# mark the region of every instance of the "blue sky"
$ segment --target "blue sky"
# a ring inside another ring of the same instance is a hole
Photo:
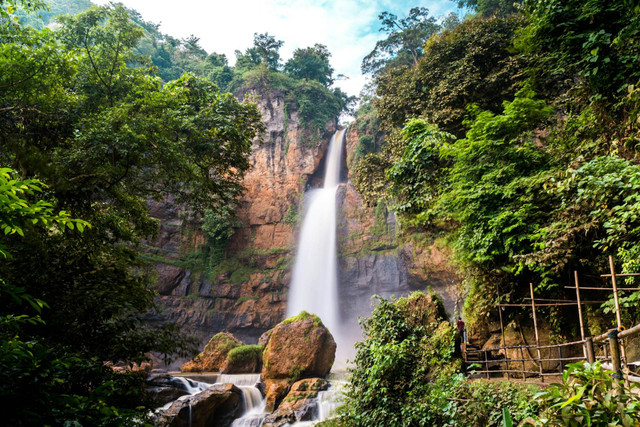
[[[127,6],[137,10],[146,20],[161,24],[160,31],[178,38],[183,38],[193,34],[200,38],[200,45],[208,51],[226,54],[232,64],[235,60],[234,49],[243,51],[252,44],[253,34],[266,32],[285,42],[280,52],[285,61],[290,57],[294,49],[307,47],[317,43],[325,44],[332,54],[331,63],[337,73],[349,77],[335,83],[351,95],[357,95],[367,79],[360,74],[360,64],[363,57],[373,49],[377,40],[384,36],[379,30],[378,13],[388,11],[400,16],[405,16],[411,7],[421,6],[429,8],[431,16],[441,17],[456,9],[456,3],[449,0],[400,1],[380,0],[373,1],[357,0],[180,0],[119,0]],[[96,3],[103,4],[109,0],[92,0]]]

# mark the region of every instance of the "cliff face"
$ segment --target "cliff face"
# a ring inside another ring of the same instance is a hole
[[[204,242],[204,236],[198,219],[191,219],[169,200],[151,204],[151,214],[160,220],[161,227],[159,237],[148,250],[152,261],[156,262],[158,302],[163,309],[158,319],[175,321],[205,341],[218,331],[229,331],[245,342],[255,342],[262,333],[271,328],[284,318],[288,286],[290,279],[289,269],[295,241],[294,234],[298,219],[297,209],[309,180],[322,169],[321,162],[327,149],[330,137],[335,131],[335,123],[328,123],[322,136],[312,134],[302,126],[295,111],[286,114],[283,94],[277,92],[264,95],[258,100],[266,130],[261,142],[254,143],[251,159],[252,169],[245,175],[244,184],[247,190],[240,201],[236,214],[241,225],[230,240],[225,262],[214,268],[196,266],[188,261]]]
[[[190,217],[175,206],[172,200],[151,204],[151,214],[162,222],[159,238],[149,247],[148,252],[158,277],[158,304],[164,308],[156,320],[172,320],[198,335],[203,343],[219,331],[230,332],[245,342],[257,342],[259,336],[284,318],[295,245],[295,233],[300,221],[299,209],[305,189],[322,185],[323,160],[331,135],[336,131],[335,123],[329,123],[320,137],[311,135],[303,127],[294,111],[286,115],[283,96],[277,93],[262,96],[259,103],[267,130],[262,143],[255,143],[251,157],[252,168],[243,180],[246,189],[236,213],[241,225],[230,240],[225,260],[217,266],[208,266],[192,262],[205,240],[199,220]],[[371,295],[386,297],[406,295],[414,290],[423,290],[430,285],[442,298],[448,311],[453,315],[460,279],[449,263],[449,253],[445,248],[418,235],[408,236],[400,232],[394,216],[382,202],[374,207],[367,207],[345,174],[338,193],[338,239],[341,316],[350,329],[357,329],[357,317],[371,314]],[[348,131],[342,167],[353,157],[358,141],[357,132],[352,128]]]
[[[407,235],[401,233],[394,215],[383,202],[374,207],[368,207],[350,182],[343,185],[338,193],[339,218],[338,233],[340,264],[340,291],[343,320],[352,321],[359,316],[369,315],[372,310],[371,295],[378,295],[385,298],[392,296],[403,296],[415,290],[425,290],[428,286],[440,295],[449,314],[453,315],[457,304],[461,302],[460,293],[461,278],[457,274],[455,268],[451,266],[449,250],[437,242],[426,239],[421,235]],[[346,142],[347,158],[352,160],[358,143],[358,133],[353,125],[347,133]]]

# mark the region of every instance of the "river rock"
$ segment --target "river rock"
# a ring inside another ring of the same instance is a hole
[[[165,374],[151,376],[145,380],[145,391],[155,406],[162,406],[169,402],[173,401],[182,396],[189,394],[182,384],[176,381],[171,375]]]
[[[287,319],[276,326],[271,334],[263,354],[263,361],[262,378],[267,379],[286,379],[292,382],[303,378],[324,377],[329,373],[335,358],[336,344],[330,332],[322,323],[318,316],[303,311],[298,315]]]
[[[223,427],[230,426],[234,419],[240,416],[242,412],[242,391],[233,384],[215,384],[211,388],[182,400],[177,400],[167,409],[159,413],[155,418],[156,425],[160,425],[172,427],[203,427],[216,426]]]
[[[287,394],[291,384],[300,379],[319,377],[324,377],[329,373],[335,358],[336,344],[330,332],[322,323],[318,316],[303,311],[299,315],[286,319],[275,327],[270,333],[263,355],[263,361],[262,378],[265,383],[267,404],[267,411],[273,411]]]
[[[181,369],[184,372],[218,371],[226,364],[227,355],[232,349],[243,345],[243,343],[235,338],[231,333],[218,333],[211,338],[201,353],[192,360],[184,364]]]
[[[321,378],[311,378],[298,381],[292,385],[287,395],[280,404],[275,412],[265,418],[263,427],[276,427],[296,422],[308,421],[312,420],[317,408],[317,403],[315,400],[319,391],[326,390],[328,386],[328,382]]]

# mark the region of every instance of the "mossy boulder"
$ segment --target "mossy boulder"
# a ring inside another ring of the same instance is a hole
[[[303,311],[299,315],[286,319],[270,331],[263,354],[262,378],[266,385],[267,393],[267,408],[277,408],[278,400],[285,397],[290,385],[299,380],[307,378],[325,377],[330,371],[335,358],[336,344],[331,334],[318,316]],[[268,393],[271,388],[274,393]],[[278,383],[278,387],[271,386]],[[285,388],[283,384],[289,385]]]
[[[220,371],[225,374],[250,373],[260,373],[262,366],[262,357],[263,347],[260,345],[243,345],[231,349],[227,354],[226,360]]]
[[[184,372],[219,371],[224,367],[227,360],[227,356],[230,351],[235,348],[243,345],[243,343],[235,338],[231,333],[219,333],[214,335],[204,348],[203,351],[192,360],[184,364],[181,369]]]

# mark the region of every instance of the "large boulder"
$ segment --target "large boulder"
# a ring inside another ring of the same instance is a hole
[[[263,364],[262,375],[263,379],[288,379],[291,383],[304,378],[325,377],[330,371],[335,358],[336,344],[330,332],[322,323],[318,316],[303,311],[298,315],[285,320],[273,328],[263,354]]]
[[[155,420],[156,424],[171,427],[203,427],[214,426],[223,427],[230,426],[234,420],[242,414],[242,391],[233,384],[216,384],[205,391],[174,402],[169,408],[158,413]]]
[[[235,348],[243,345],[243,343],[235,338],[231,333],[218,333],[211,338],[201,353],[192,360],[184,364],[181,369],[184,372],[220,371],[226,362],[228,353]]]
[[[162,406],[169,402],[173,401],[189,393],[181,382],[175,380],[175,378],[167,374],[149,376],[145,381],[145,391],[150,399],[156,407]]]
[[[327,376],[330,371],[335,358],[336,344],[330,332],[322,323],[318,316],[303,311],[299,315],[286,319],[275,327],[265,337],[266,344],[263,356],[262,378],[265,384],[268,411],[273,411],[287,394],[291,384],[301,379]]]

